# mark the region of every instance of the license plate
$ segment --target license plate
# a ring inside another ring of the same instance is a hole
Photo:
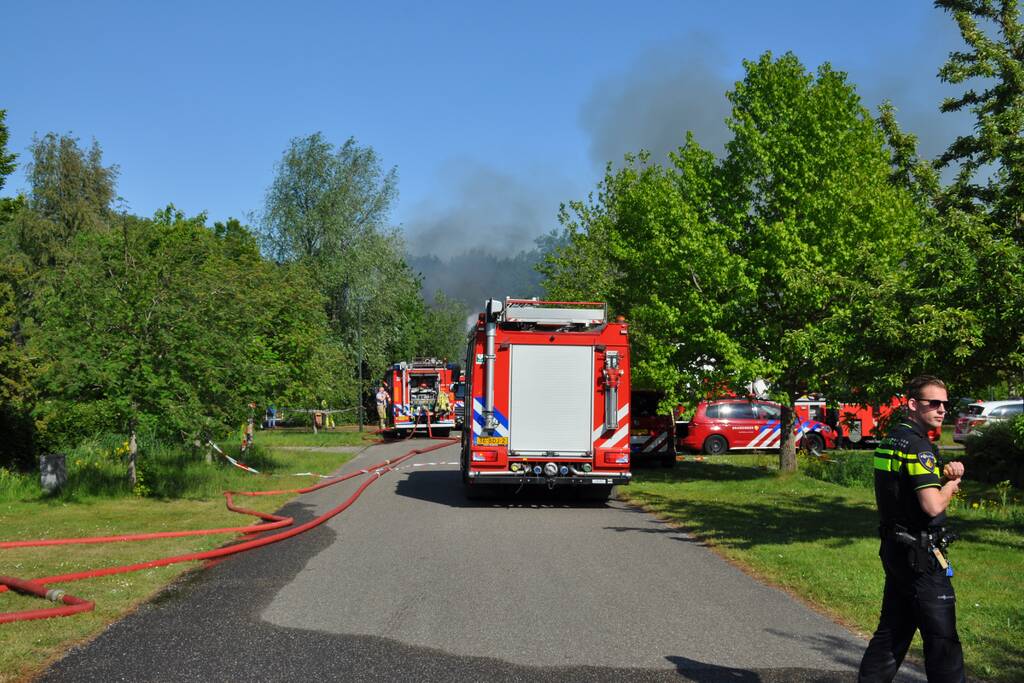
[[[592,484],[606,484],[608,480],[604,479],[593,479],[591,480]]]
[[[478,445],[495,446],[503,446],[508,444],[508,437],[478,437],[476,442]]]

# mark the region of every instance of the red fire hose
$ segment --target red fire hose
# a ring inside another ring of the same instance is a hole
[[[0,548],[141,540],[242,531],[248,535],[292,525],[293,518],[278,516],[237,507],[233,504],[232,495],[261,496],[291,493],[309,493],[361,475],[370,476],[344,502],[302,525],[267,536],[230,546],[211,550],[161,558],[146,562],[28,580],[0,575],[0,594],[10,589],[62,603],[62,607],[14,612],[0,613],[0,623],[64,616],[92,610],[94,603],[70,595],[61,590],[47,590],[46,585],[135,571],[189,561],[205,560],[223,557],[278,542],[312,529],[345,510],[373,483],[397,465],[415,456],[450,445],[455,439],[446,439],[441,443],[410,451],[396,458],[386,460],[367,468],[300,489],[268,491],[225,492],[228,508],[233,511],[256,516],[270,523],[253,526],[116,536],[10,542],[0,543]]]

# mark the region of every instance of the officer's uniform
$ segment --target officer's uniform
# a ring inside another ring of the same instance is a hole
[[[922,635],[927,676],[930,683],[965,681],[962,651],[956,628],[955,595],[949,576],[936,554],[934,542],[942,535],[946,513],[931,518],[921,507],[915,491],[929,487],[941,487],[940,476],[941,466],[923,428],[910,420],[896,425],[874,453],[875,494],[881,520],[880,532],[882,539],[879,553],[886,576],[880,621],[860,664],[859,681],[892,681],[918,628]]]

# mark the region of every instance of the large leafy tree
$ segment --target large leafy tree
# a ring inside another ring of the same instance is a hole
[[[20,251],[31,259],[36,268],[55,265],[62,259],[66,247],[80,232],[106,229],[114,213],[113,204],[116,198],[117,166],[104,166],[101,147],[95,140],[87,150],[80,147],[77,138],[49,133],[41,138],[35,138],[30,148],[31,158],[26,168],[31,188],[27,200],[28,211],[16,212],[11,228]]]
[[[979,350],[951,371],[965,389],[979,388],[1000,380],[1019,386],[1024,384],[1024,290],[1024,27],[1019,0],[937,0],[935,5],[953,15],[967,49],[953,52],[938,73],[944,82],[965,87],[961,95],[944,100],[942,112],[970,111],[976,120],[972,133],[956,138],[938,160],[937,166],[957,168],[956,180],[939,195],[942,226],[941,246],[930,263],[943,265],[947,284],[938,294],[980,318]],[[948,278],[948,272],[957,272],[958,278]]]
[[[776,59],[769,54],[745,64],[746,76],[728,96],[733,106],[728,124],[734,134],[721,161],[690,137],[663,168],[643,156],[628,160],[623,170],[607,174],[596,198],[576,211],[572,245],[547,264],[556,274],[594,272],[612,306],[631,318],[638,380],[692,398],[723,390],[743,391],[755,379],[768,380],[773,396],[784,405],[782,469],[795,468],[791,404],[806,391],[825,391],[830,397],[866,400],[897,390],[906,374],[922,366],[934,351],[954,339],[970,343],[965,321],[934,305],[923,306],[913,293],[916,277],[907,253],[930,240],[923,204],[906,183],[892,181],[899,169],[882,128],[862,105],[845,75],[826,64],[810,74],[792,53]]]
[[[168,437],[188,437],[242,419],[248,402],[307,401],[329,389],[331,368],[344,360],[329,341],[321,297],[311,292],[312,278],[299,266],[279,267],[262,259],[254,237],[234,220],[209,230],[203,216],[188,219],[170,206],[151,220],[122,215],[108,230],[79,233],[69,244],[66,266],[44,272],[32,312],[38,324],[29,339],[35,352],[46,359],[41,384],[45,397],[36,410],[46,444],[69,444],[89,432],[122,431],[133,422]]]
[[[354,405],[356,379],[372,377],[393,361],[415,355],[426,315],[419,291],[419,280],[404,261],[404,245],[398,233],[386,224],[396,192],[397,175],[394,169],[385,172],[373,147],[362,147],[350,138],[337,149],[319,133],[293,139],[278,165],[276,177],[267,193],[261,231],[264,248],[277,262],[302,264],[312,272],[318,294],[324,297],[326,311],[333,330],[351,356],[362,360],[341,376],[348,380],[347,401]]]

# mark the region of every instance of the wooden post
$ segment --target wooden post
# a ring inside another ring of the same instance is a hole
[[[137,449],[136,426],[135,420],[132,420],[130,429],[128,473],[128,481],[130,488],[134,490],[137,483],[136,463],[137,459]]]

